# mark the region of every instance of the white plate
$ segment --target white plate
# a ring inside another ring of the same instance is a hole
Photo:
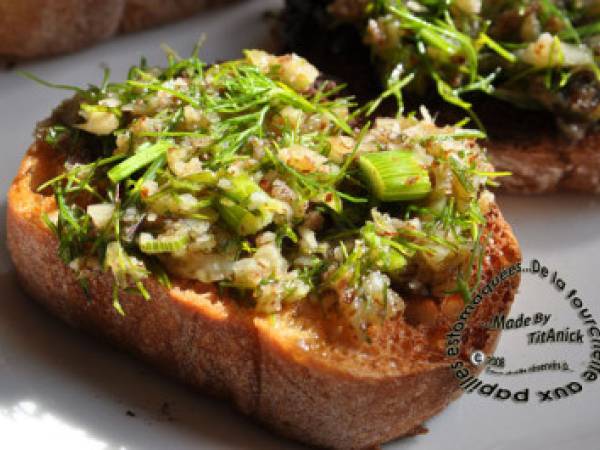
[[[12,72],[0,72],[0,133],[3,156],[0,175],[0,449],[159,449],[236,448],[255,449],[302,448],[279,438],[230,409],[227,405],[196,393],[160,375],[147,366],[63,325],[40,309],[19,291],[5,246],[5,194],[24,152],[31,141],[33,126],[66,94],[36,85]],[[388,444],[388,449],[530,449],[599,448],[600,381],[586,385],[581,393],[549,404],[501,402],[470,393],[428,423],[429,434]],[[73,85],[101,79],[101,62],[113,68],[113,79],[123,78],[129,65],[145,54],[151,63],[160,63],[163,56],[158,44],[166,43],[186,55],[202,32],[208,34],[203,56],[207,61],[237,57],[242,48],[268,46],[270,33],[262,14],[281,2],[255,0],[159,29],[119,38],[80,53],[23,66],[44,79]],[[598,261],[600,254],[600,201],[586,196],[553,196],[536,198],[500,198],[501,205],[522,243],[525,262],[535,257],[560,273],[570,286],[576,286],[590,310],[600,319]],[[553,289],[531,275],[525,275],[514,312],[552,311],[555,326],[581,327],[574,313]],[[531,346],[524,346],[524,331],[507,331],[497,353],[510,361],[532,362]],[[536,357],[567,357],[575,361],[572,367],[579,372],[588,347],[564,344],[551,347],[538,346]],[[513,384],[546,389],[565,380],[565,375],[542,373],[521,378]]]

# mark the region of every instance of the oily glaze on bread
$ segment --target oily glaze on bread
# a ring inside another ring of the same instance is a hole
[[[99,272],[88,281],[91,298],[87,299],[73,272],[57,256],[57,240],[40,219],[41,213],[55,209],[53,198],[36,193],[34,188],[57,172],[61,162],[58,153],[39,141],[31,147],[9,192],[7,225],[9,249],[24,288],[48,309],[71,325],[104,337],[201,390],[229,398],[239,410],[258,419],[279,433],[318,446],[334,448],[365,448],[411,433],[460,394],[460,389],[443,356],[446,329],[452,321],[442,315],[430,326],[407,324],[402,316],[386,322],[369,343],[336,333],[335,325],[319,314],[285,315],[272,319],[240,305],[232,299],[220,297],[213,286],[175,279],[169,291],[151,277],[144,282],[153,299],[145,301],[138,295],[121,293],[120,300],[127,315],[121,317],[112,306],[113,275]],[[478,308],[466,333],[465,351],[476,348],[488,353],[494,348],[498,335],[480,325],[495,314],[508,311],[519,281],[514,278],[505,282]],[[494,206],[488,216],[488,230],[491,236],[484,263],[483,280],[489,279],[501,269],[520,260],[520,251],[511,229]]]
[[[183,18],[213,6],[224,4],[229,0],[105,0],[101,1],[91,0],[8,0],[0,2],[0,59],[17,60],[48,56],[77,50],[94,44],[121,32],[137,31],[153,26]]]

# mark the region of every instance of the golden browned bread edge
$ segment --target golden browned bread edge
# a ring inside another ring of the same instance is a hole
[[[50,56],[77,50],[90,46],[121,32],[137,31],[157,25],[184,18],[211,7],[231,2],[231,0],[54,0],[8,0],[0,2],[0,60],[12,61]]]
[[[303,350],[283,332],[230,300],[218,297],[211,286],[196,286],[192,290],[179,282],[169,291],[151,278],[145,283],[153,299],[145,301],[136,295],[122,293],[120,298],[127,315],[118,316],[111,303],[112,276],[101,272],[89,279],[91,299],[86,298],[72,271],[57,258],[57,240],[42,224],[39,215],[53,203],[51,199],[34,193],[31,188],[45,178],[43,167],[51,154],[34,143],[25,157],[8,195],[7,233],[9,250],[24,289],[53,313],[73,326],[104,337],[195,387],[228,398],[244,413],[253,416],[281,434],[315,445],[330,448],[367,448],[410,433],[462,393],[446,363],[430,363],[411,373],[374,374],[357,366],[355,370],[344,370],[319,354]],[[491,256],[497,264],[513,263],[520,259],[520,251],[510,228],[497,211],[493,232],[497,247]],[[508,312],[519,281],[515,280],[500,291],[495,303],[490,303],[496,312]],[[488,332],[481,340],[482,348],[487,354],[494,349],[498,332]],[[486,276],[495,270],[490,266]],[[488,316],[489,311],[477,311]]]
[[[46,56],[77,50],[112,36],[117,30],[124,8],[125,0],[108,0],[101,2],[93,0],[10,0],[0,2],[0,58],[15,60]]]
[[[497,170],[513,172],[511,176],[502,179],[502,190],[511,193],[537,194],[564,191],[600,194],[600,132],[591,132],[582,140],[572,143],[550,136],[542,135],[521,141],[490,141],[486,143],[491,162]]]
[[[119,26],[119,32],[130,32],[142,30],[150,27],[185,18],[191,15],[207,9],[229,3],[235,0],[130,0],[126,0],[125,10]]]

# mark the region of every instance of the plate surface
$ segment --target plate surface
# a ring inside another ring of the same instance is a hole
[[[204,397],[158,374],[150,368],[92,338],[72,330],[44,312],[19,290],[5,244],[6,192],[26,148],[31,143],[33,126],[68,94],[39,86],[18,76],[14,71],[0,72],[0,135],[2,139],[2,163],[0,167],[0,449],[130,449],[302,449],[292,442],[279,439],[220,402]],[[484,383],[506,385],[514,392],[529,387],[529,402],[502,401],[473,393],[464,396],[427,424],[430,433],[385,445],[387,450],[440,449],[530,449],[599,448],[600,381],[584,384],[579,376],[589,356],[589,344],[526,345],[526,334],[541,327],[506,331],[495,355],[505,359],[506,368],[516,368],[553,360],[568,361],[572,373],[542,372],[516,376],[482,375]],[[524,273],[522,287],[511,315],[542,313],[553,315],[546,327],[584,329],[581,322],[564,297],[569,288],[576,288],[586,307],[600,320],[599,276],[600,238],[600,199],[584,196],[550,196],[533,198],[499,197],[499,201],[522,244],[525,265],[535,258],[564,280],[568,288],[562,292],[537,276]],[[81,84],[86,80],[101,81],[101,63],[111,67],[114,79],[123,78],[130,63],[145,55],[151,63],[161,63],[163,55],[158,45],[165,42],[182,54],[188,54],[201,33],[208,35],[202,56],[208,61],[237,57],[242,48],[268,46],[271,32],[263,14],[278,7],[281,2],[257,0],[239,4],[157,30],[121,37],[81,53],[21,66],[47,80],[68,84]],[[578,379],[584,390],[578,393],[574,384],[568,397],[539,403],[536,392],[568,384]]]

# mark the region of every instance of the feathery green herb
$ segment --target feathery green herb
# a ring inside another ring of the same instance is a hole
[[[167,68],[150,68],[145,61],[130,70],[127,81],[117,83],[104,79],[101,86],[82,90],[37,131],[40,139],[65,157],[64,171],[39,186],[39,191],[53,190],[58,211],[43,218],[60,240],[60,257],[78,272],[83,284],[93,270],[109,270],[114,276],[114,306],[121,315],[127,313],[118,293],[132,291],[149,300],[144,281],[151,273],[168,287],[172,276],[216,283],[235,296],[250,297],[259,312],[273,314],[301,301],[319,302],[324,298],[337,297],[337,311],[361,334],[369,326],[401,312],[404,294],[445,295],[455,278],[439,274],[472,272],[471,252],[479,243],[489,202],[485,203],[485,186],[495,175],[475,141],[480,131],[436,127],[425,111],[423,120],[401,116],[367,122],[367,117],[386,96],[401,98],[401,90],[411,77],[392,82],[387,91],[364,108],[355,109],[351,98],[341,96],[339,85],[318,79],[318,71],[305,60],[294,55],[275,56],[252,49],[242,59],[209,66],[195,56],[181,60],[170,51]],[[78,110],[77,118],[69,122],[63,108]]]
[[[555,116],[562,130],[574,137],[581,137],[585,129],[595,125],[600,117],[600,70],[597,63],[600,53],[600,10],[595,3],[557,0],[492,0],[438,1],[374,0],[368,2],[362,18],[344,17],[351,9],[342,7],[348,0],[334,1],[330,10],[338,19],[354,21],[363,32],[365,43],[371,48],[384,78],[411,80],[404,89],[423,97],[432,85],[443,100],[464,110],[482,127],[472,108],[470,93],[478,92],[508,101],[521,108],[550,110]]]

